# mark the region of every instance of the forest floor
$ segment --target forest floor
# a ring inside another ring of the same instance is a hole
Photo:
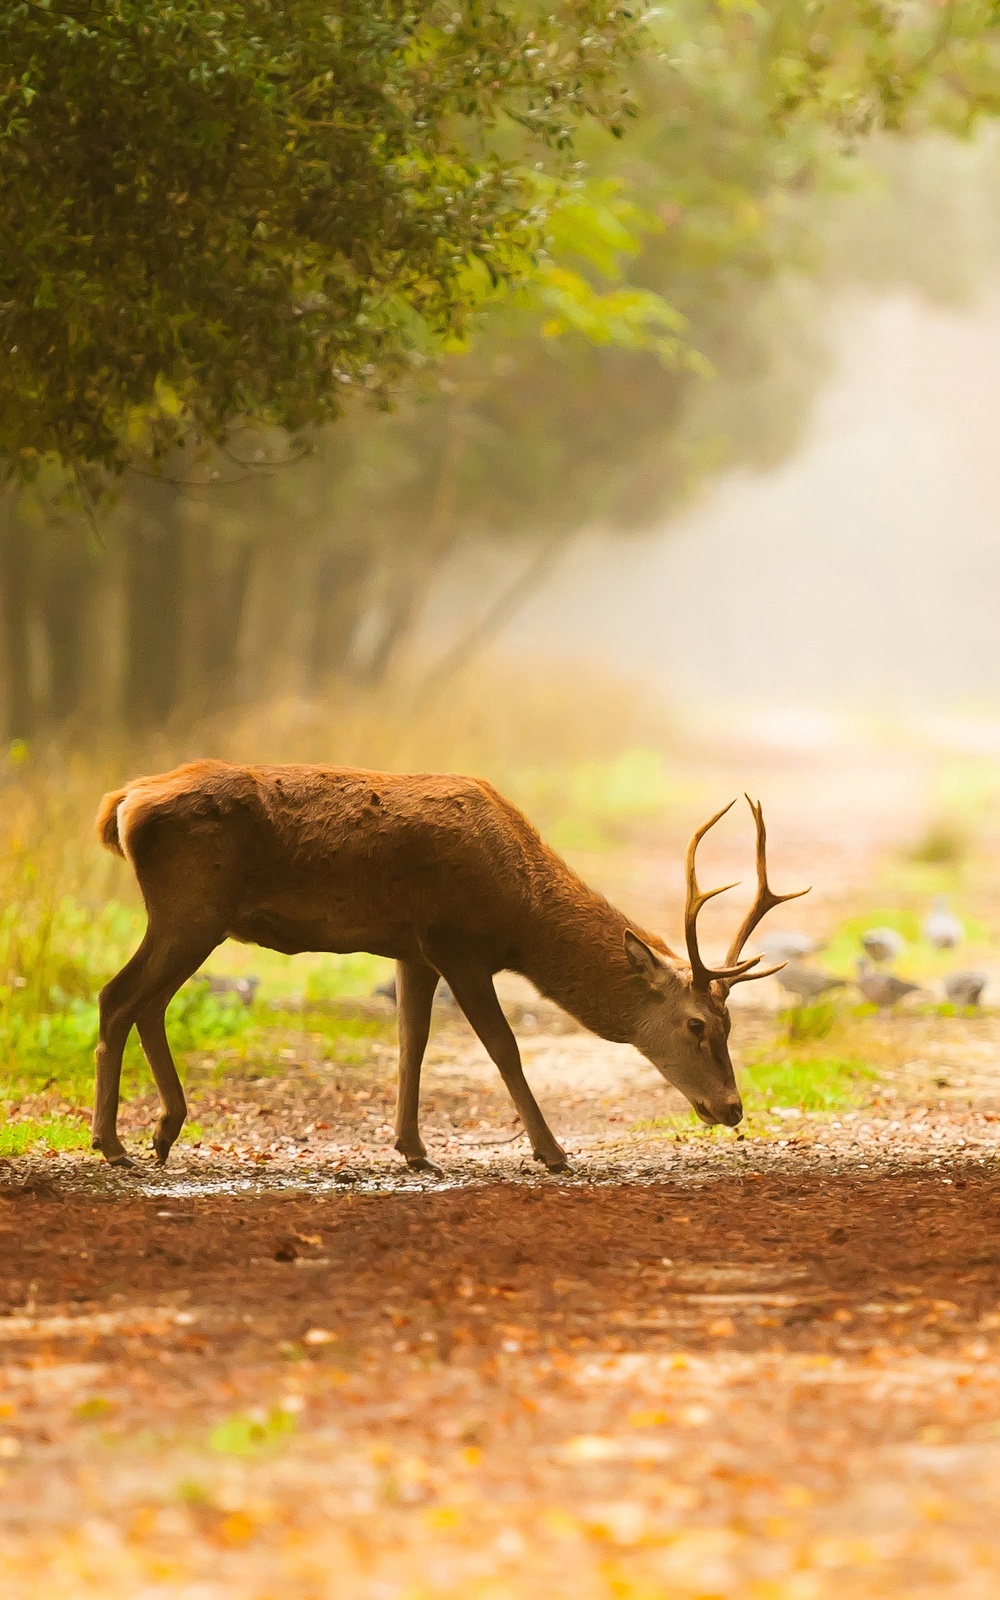
[[[806,1016],[792,1038],[769,984],[742,988],[732,1038],[749,1111],[741,1130],[700,1131],[675,1094],[627,1048],[602,1044],[514,985],[504,996],[539,1100],[573,1160],[570,1174],[549,1177],[532,1162],[496,1075],[456,1013],[440,1005],[425,1074],[424,1135],[443,1177],[410,1175],[391,1151],[393,1014],[375,1003],[290,1015],[232,1062],[188,1059],[193,1126],[161,1172],[147,1158],[152,1096],[131,1097],[122,1118],[136,1167],[114,1171],[85,1151],[37,1147],[0,1165],[0,1570],[4,1600],[632,1600],[996,1600],[1000,1576],[1000,1015],[947,1016],[924,995],[894,1015]],[[846,964],[851,916],[876,904],[918,906],[940,882],[892,853],[890,831],[911,839],[925,822],[927,783],[905,751],[875,769],[869,758],[766,772],[776,888],[817,882],[795,918],[820,931],[838,924]],[[653,926],[677,926],[682,820],[585,870]],[[964,916],[987,918],[998,894],[1000,852],[993,847],[961,884]],[[84,1117],[52,1080],[8,1105],[11,1120]],[[709,855],[705,883],[746,875],[747,817]],[[738,909],[705,915],[710,958]],[[968,965],[998,957],[986,924]],[[922,981],[937,982],[935,958],[912,949]]]

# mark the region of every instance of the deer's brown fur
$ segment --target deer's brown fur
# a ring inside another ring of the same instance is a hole
[[[724,980],[694,986],[690,969],[657,936],[644,932],[584,883],[544,841],[520,811],[482,779],[436,775],[405,775],[321,766],[247,766],[200,760],[159,776],[140,778],[103,798],[96,823],[103,844],[129,859],[142,889],[149,925],[138,951],[102,992],[93,1142],[112,1162],[126,1159],[116,1129],[121,1054],[130,1028],[135,1025],[159,1088],[163,1110],[153,1139],[157,1157],[164,1161],[187,1112],[164,1029],[164,1009],[175,992],[225,937],[282,951],[368,952],[396,960],[401,1057],[396,1146],[415,1167],[427,1164],[417,1122],[420,1071],[435,986],[442,975],[501,1071],[539,1158],[555,1169],[566,1163],[523,1077],[517,1045],[497,1001],[492,979],[499,970],[516,970],[589,1029],[607,1039],[634,1042],[691,1100],[705,1120],[735,1122],[742,1113],[725,1042],[728,1031]]]

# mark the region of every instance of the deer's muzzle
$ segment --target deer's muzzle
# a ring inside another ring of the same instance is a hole
[[[722,1125],[734,1127],[740,1123],[744,1114],[742,1102],[738,1094],[710,1105],[704,1101],[694,1101],[694,1107],[699,1118],[708,1125]]]

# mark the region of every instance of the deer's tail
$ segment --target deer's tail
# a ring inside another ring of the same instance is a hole
[[[100,804],[95,822],[97,833],[104,847],[124,858],[124,851],[119,837],[117,811],[128,792],[127,787],[105,794]]]

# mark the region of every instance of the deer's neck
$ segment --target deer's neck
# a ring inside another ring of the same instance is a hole
[[[520,969],[540,991],[592,1032],[610,1041],[631,1042],[636,1036],[645,997],[626,956],[624,937],[630,927],[662,954],[673,955],[660,938],[648,934],[573,875],[550,887],[543,901],[536,904],[530,935],[521,954]]]

